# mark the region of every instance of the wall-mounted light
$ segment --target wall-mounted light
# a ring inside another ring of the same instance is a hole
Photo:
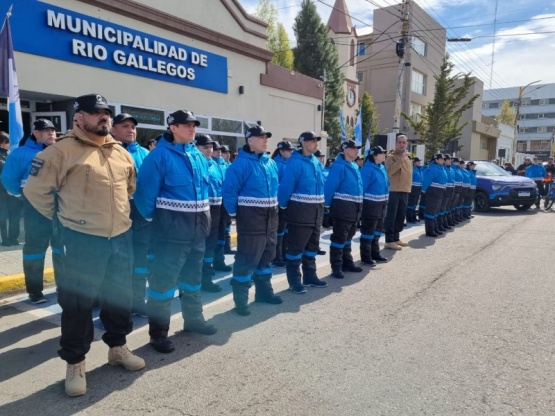
[[[244,94],[244,90],[245,92],[244,86],[239,86],[239,94]]]
[[[322,105],[319,104],[317,107],[318,112],[319,111],[322,111]]]

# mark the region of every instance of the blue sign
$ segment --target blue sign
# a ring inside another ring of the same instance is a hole
[[[107,21],[102,20],[35,0],[18,0],[14,5],[10,21],[11,25],[14,50],[27,53],[140,76],[223,93],[228,93],[227,76],[227,58],[172,41],[141,32]],[[0,11],[7,9],[13,0],[8,1],[2,0],[3,5]]]

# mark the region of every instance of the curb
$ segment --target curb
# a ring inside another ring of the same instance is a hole
[[[23,290],[25,289],[25,278],[23,273],[16,274],[8,275],[4,276],[0,276],[0,294],[3,294]],[[54,272],[53,268],[46,268],[44,271],[44,275],[43,280],[44,284],[54,283]],[[237,242],[237,234],[231,234],[231,244],[236,246]]]

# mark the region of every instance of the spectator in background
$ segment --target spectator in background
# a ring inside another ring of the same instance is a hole
[[[517,167],[517,175],[520,176],[526,176],[526,174],[525,173],[527,168],[531,165],[531,161],[530,158],[525,158],[523,163]]]
[[[151,139],[147,140],[145,148],[149,151],[152,151],[155,147],[156,149],[156,139]]]
[[[508,162],[506,162],[504,166],[505,166],[504,168],[505,170],[513,175],[517,175],[517,172],[512,163]]]
[[[540,208],[540,203],[541,197],[545,196],[545,189],[544,184],[542,180],[546,175],[546,170],[544,166],[540,164],[539,158],[534,157],[533,162],[525,171],[525,176],[532,179],[536,184],[538,188],[538,196],[536,200],[536,208]]]
[[[410,223],[414,223],[420,219],[417,219],[416,209],[418,205],[420,197],[422,184],[423,172],[421,165],[421,160],[417,157],[412,158],[413,171],[412,178],[411,191],[409,195],[406,214],[406,221]]]
[[[491,160],[491,163],[495,163],[494,164],[499,166],[499,160],[495,159]]]
[[[21,206],[21,201],[9,194],[2,184],[0,182],[0,227],[1,245],[4,246],[19,245],[18,241],[20,230]],[[4,167],[10,146],[8,133],[0,132],[0,177]]]
[[[554,159],[553,157],[549,157],[547,163],[545,166],[546,172],[547,174],[552,176],[553,178],[555,175],[555,168]]]

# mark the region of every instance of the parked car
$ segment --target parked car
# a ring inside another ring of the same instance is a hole
[[[475,210],[479,212],[484,212],[488,210],[492,207],[507,206],[511,205],[520,210],[528,210],[535,202],[538,191],[535,183],[532,179],[521,176],[514,176],[496,164],[486,161],[477,161],[476,165],[477,186],[474,200]]]

